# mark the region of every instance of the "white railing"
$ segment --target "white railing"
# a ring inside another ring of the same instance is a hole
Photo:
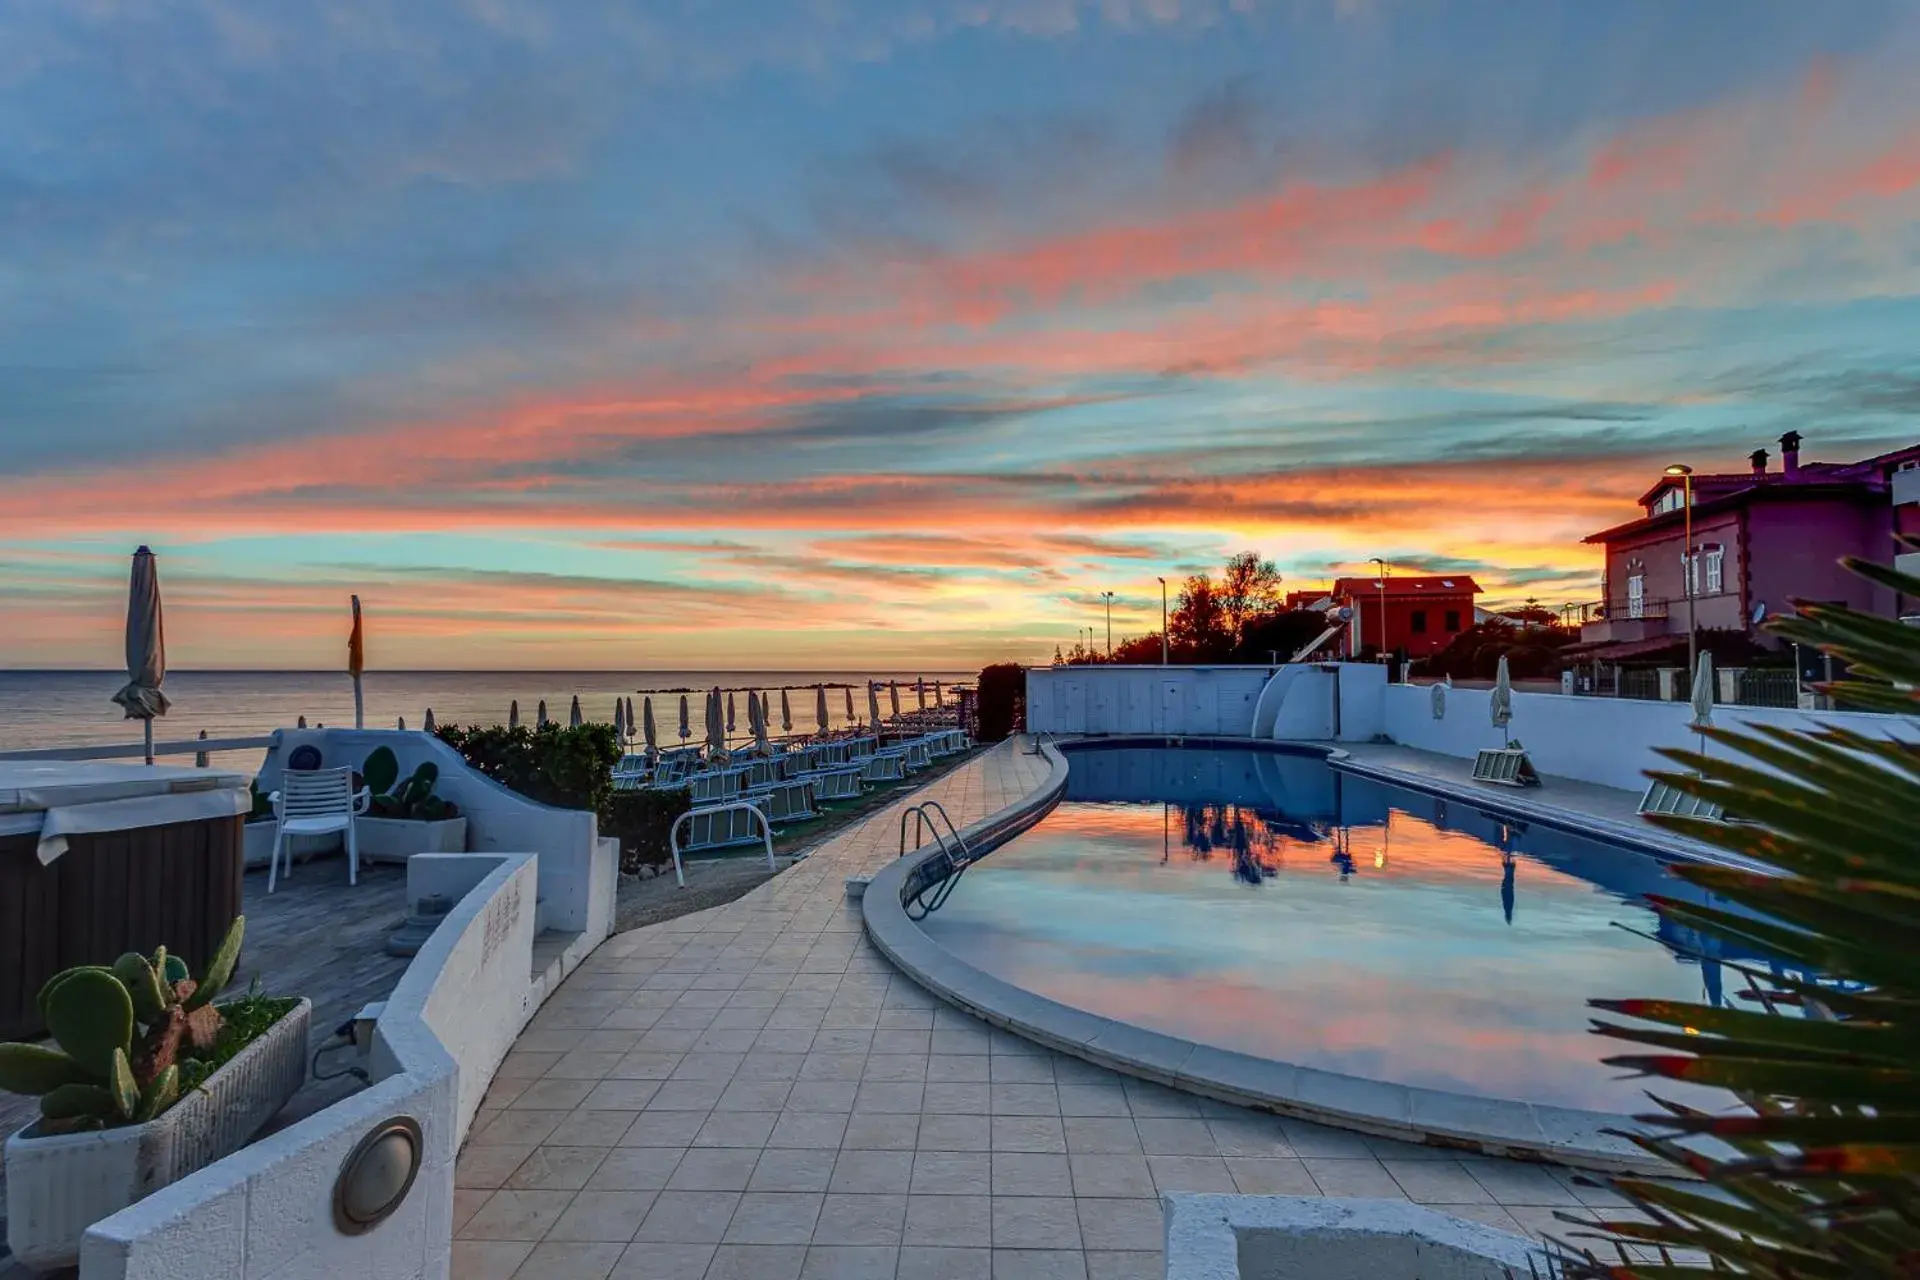
[[[131,758],[144,759],[148,751],[143,742],[5,751],[0,751],[0,760],[90,761]],[[218,752],[246,750],[265,750],[275,743],[272,735],[211,739],[203,734],[199,738],[156,742],[151,750],[154,756],[202,755]]]
[[[755,804],[744,801],[733,802],[697,807],[679,816],[670,831],[670,846],[678,887],[685,887],[680,842],[681,825],[699,816],[745,811],[758,819],[770,874],[776,869],[770,825],[765,813]]]

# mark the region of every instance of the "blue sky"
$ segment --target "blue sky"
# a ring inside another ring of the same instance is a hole
[[[127,552],[143,541],[160,551],[177,664],[334,666],[349,591],[367,599],[376,662],[433,666],[945,664],[1049,655],[1118,590],[1122,630],[1158,625],[1155,580],[1255,547],[1305,584],[1382,554],[1401,566],[1470,566],[1495,598],[1590,599],[1598,568],[1579,536],[1620,519],[1660,462],[1728,465],[1792,427],[1815,456],[1843,459],[1913,440],[1920,194],[1919,10],[1899,4],[1506,5],[1155,0],[543,5],[506,0],[0,3],[0,438],[0,597],[0,664],[113,666]]]

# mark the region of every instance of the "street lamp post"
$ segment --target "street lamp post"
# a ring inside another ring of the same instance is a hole
[[[1115,592],[1108,590],[1101,593],[1105,602],[1106,620],[1106,656],[1110,662],[1112,658],[1111,607]]]
[[[1380,598],[1381,633],[1377,651],[1382,662],[1387,661],[1386,653],[1387,627],[1387,594],[1386,590],[1387,572],[1386,562],[1381,557],[1371,557],[1368,561],[1380,565],[1378,587]]]
[[[1165,577],[1158,577],[1158,581],[1162,588],[1163,603],[1162,614],[1162,656],[1163,666],[1168,665],[1169,659],[1167,583]]]
[[[1694,582],[1695,565],[1692,532],[1692,507],[1691,484],[1692,468],[1685,464],[1672,464],[1665,468],[1665,475],[1680,477],[1683,481],[1684,545],[1682,558],[1683,582],[1687,604],[1688,646],[1688,671],[1690,681],[1697,669],[1697,637]]]

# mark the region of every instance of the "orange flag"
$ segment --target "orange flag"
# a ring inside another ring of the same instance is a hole
[[[364,673],[364,654],[361,607],[358,596],[354,594],[351,598],[352,616],[352,627],[348,642],[348,673],[357,679]]]

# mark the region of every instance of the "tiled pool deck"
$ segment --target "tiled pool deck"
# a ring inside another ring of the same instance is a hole
[[[895,857],[901,808],[930,797],[964,827],[1027,796],[1046,778],[1047,762],[1008,742],[874,816],[736,903],[610,938],[541,1010],[506,1060],[458,1163],[453,1274],[462,1278],[813,1280],[999,1280],[1159,1278],[1162,1191],[1403,1197],[1515,1232],[1559,1231],[1552,1214],[1621,1203],[1586,1174],[1370,1138],[1198,1099],[1049,1052],[943,1004],[894,970],[869,944],[843,882]]]

